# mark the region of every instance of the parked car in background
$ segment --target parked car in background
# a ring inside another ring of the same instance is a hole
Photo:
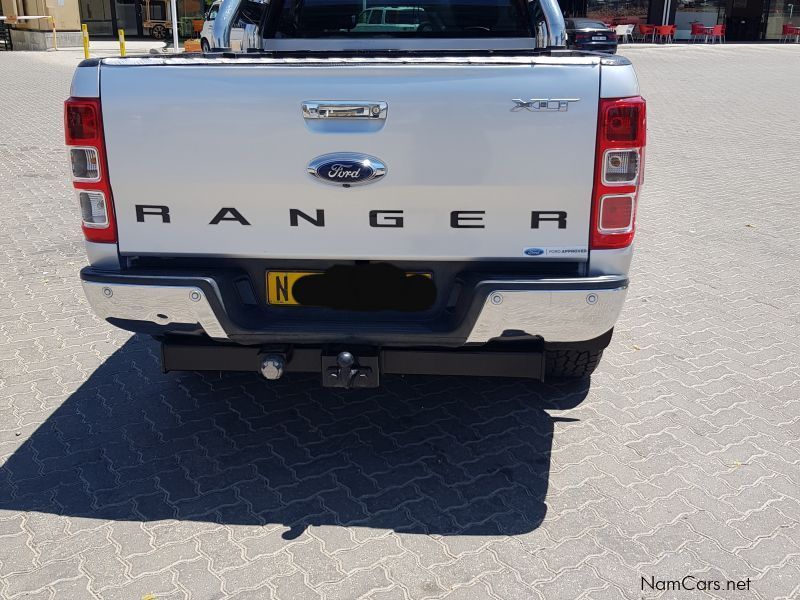
[[[222,0],[217,0],[210,7],[205,16],[203,27],[201,31],[201,50],[206,53],[215,47],[213,32],[214,22],[219,12]],[[241,44],[243,36],[243,30],[238,23],[234,23],[230,31],[230,43],[232,51],[239,51],[241,48]]]
[[[602,52],[612,54],[616,53],[618,44],[616,32],[601,21],[584,18],[572,18],[565,21],[568,41],[568,47],[578,50]]]
[[[369,8],[361,12],[353,31],[358,32],[381,32],[386,31],[401,32],[432,31],[433,27],[425,12],[424,8],[417,6],[399,6],[395,7],[379,7]]]

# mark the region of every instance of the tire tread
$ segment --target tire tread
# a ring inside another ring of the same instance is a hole
[[[556,350],[546,351],[546,376],[558,379],[567,378],[581,378],[591,375],[597,367],[603,355],[603,349],[599,350]]]

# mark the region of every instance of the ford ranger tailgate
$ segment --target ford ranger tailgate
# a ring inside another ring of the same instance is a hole
[[[492,258],[582,261],[587,260],[600,72],[599,60],[588,58],[528,58],[524,60],[376,61],[322,63],[311,60],[252,59],[239,62],[209,59],[174,61],[151,59],[103,61],[100,74],[101,101],[120,252],[129,255],[183,255],[303,259],[324,256],[332,259],[445,260]],[[363,174],[352,175],[348,155],[372,160]],[[335,111],[343,103],[366,108],[370,115]]]

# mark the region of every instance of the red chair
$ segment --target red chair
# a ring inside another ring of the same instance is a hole
[[[717,39],[721,44],[724,40],[725,32],[725,25],[714,25],[707,34],[707,38],[710,37],[711,39],[711,43],[714,43]]]
[[[696,42],[701,36],[705,41],[706,27],[702,23],[696,22],[691,24],[690,42]]]
[[[793,37],[795,42],[797,42],[800,35],[800,26],[795,26],[790,23],[785,23],[787,24],[783,24],[782,29],[781,42],[784,43]]]
[[[656,26],[647,24],[638,24],[638,30],[640,38],[640,41],[644,42],[647,41],[647,36],[650,35],[652,36],[654,41]]]
[[[656,26],[654,34],[654,42],[657,35],[660,42],[669,44],[673,43],[674,36],[676,29],[676,25],[665,25],[661,26]]]

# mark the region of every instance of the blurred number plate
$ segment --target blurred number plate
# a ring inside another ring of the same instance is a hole
[[[272,305],[296,306],[301,304],[294,297],[292,291],[295,284],[301,278],[311,275],[322,273],[318,271],[293,272],[269,271],[266,273],[267,287],[267,302]],[[431,273],[418,273],[427,277],[431,277]],[[408,273],[409,276],[415,273]]]
[[[602,41],[606,40],[606,36],[593,36],[592,39],[594,41]]]

